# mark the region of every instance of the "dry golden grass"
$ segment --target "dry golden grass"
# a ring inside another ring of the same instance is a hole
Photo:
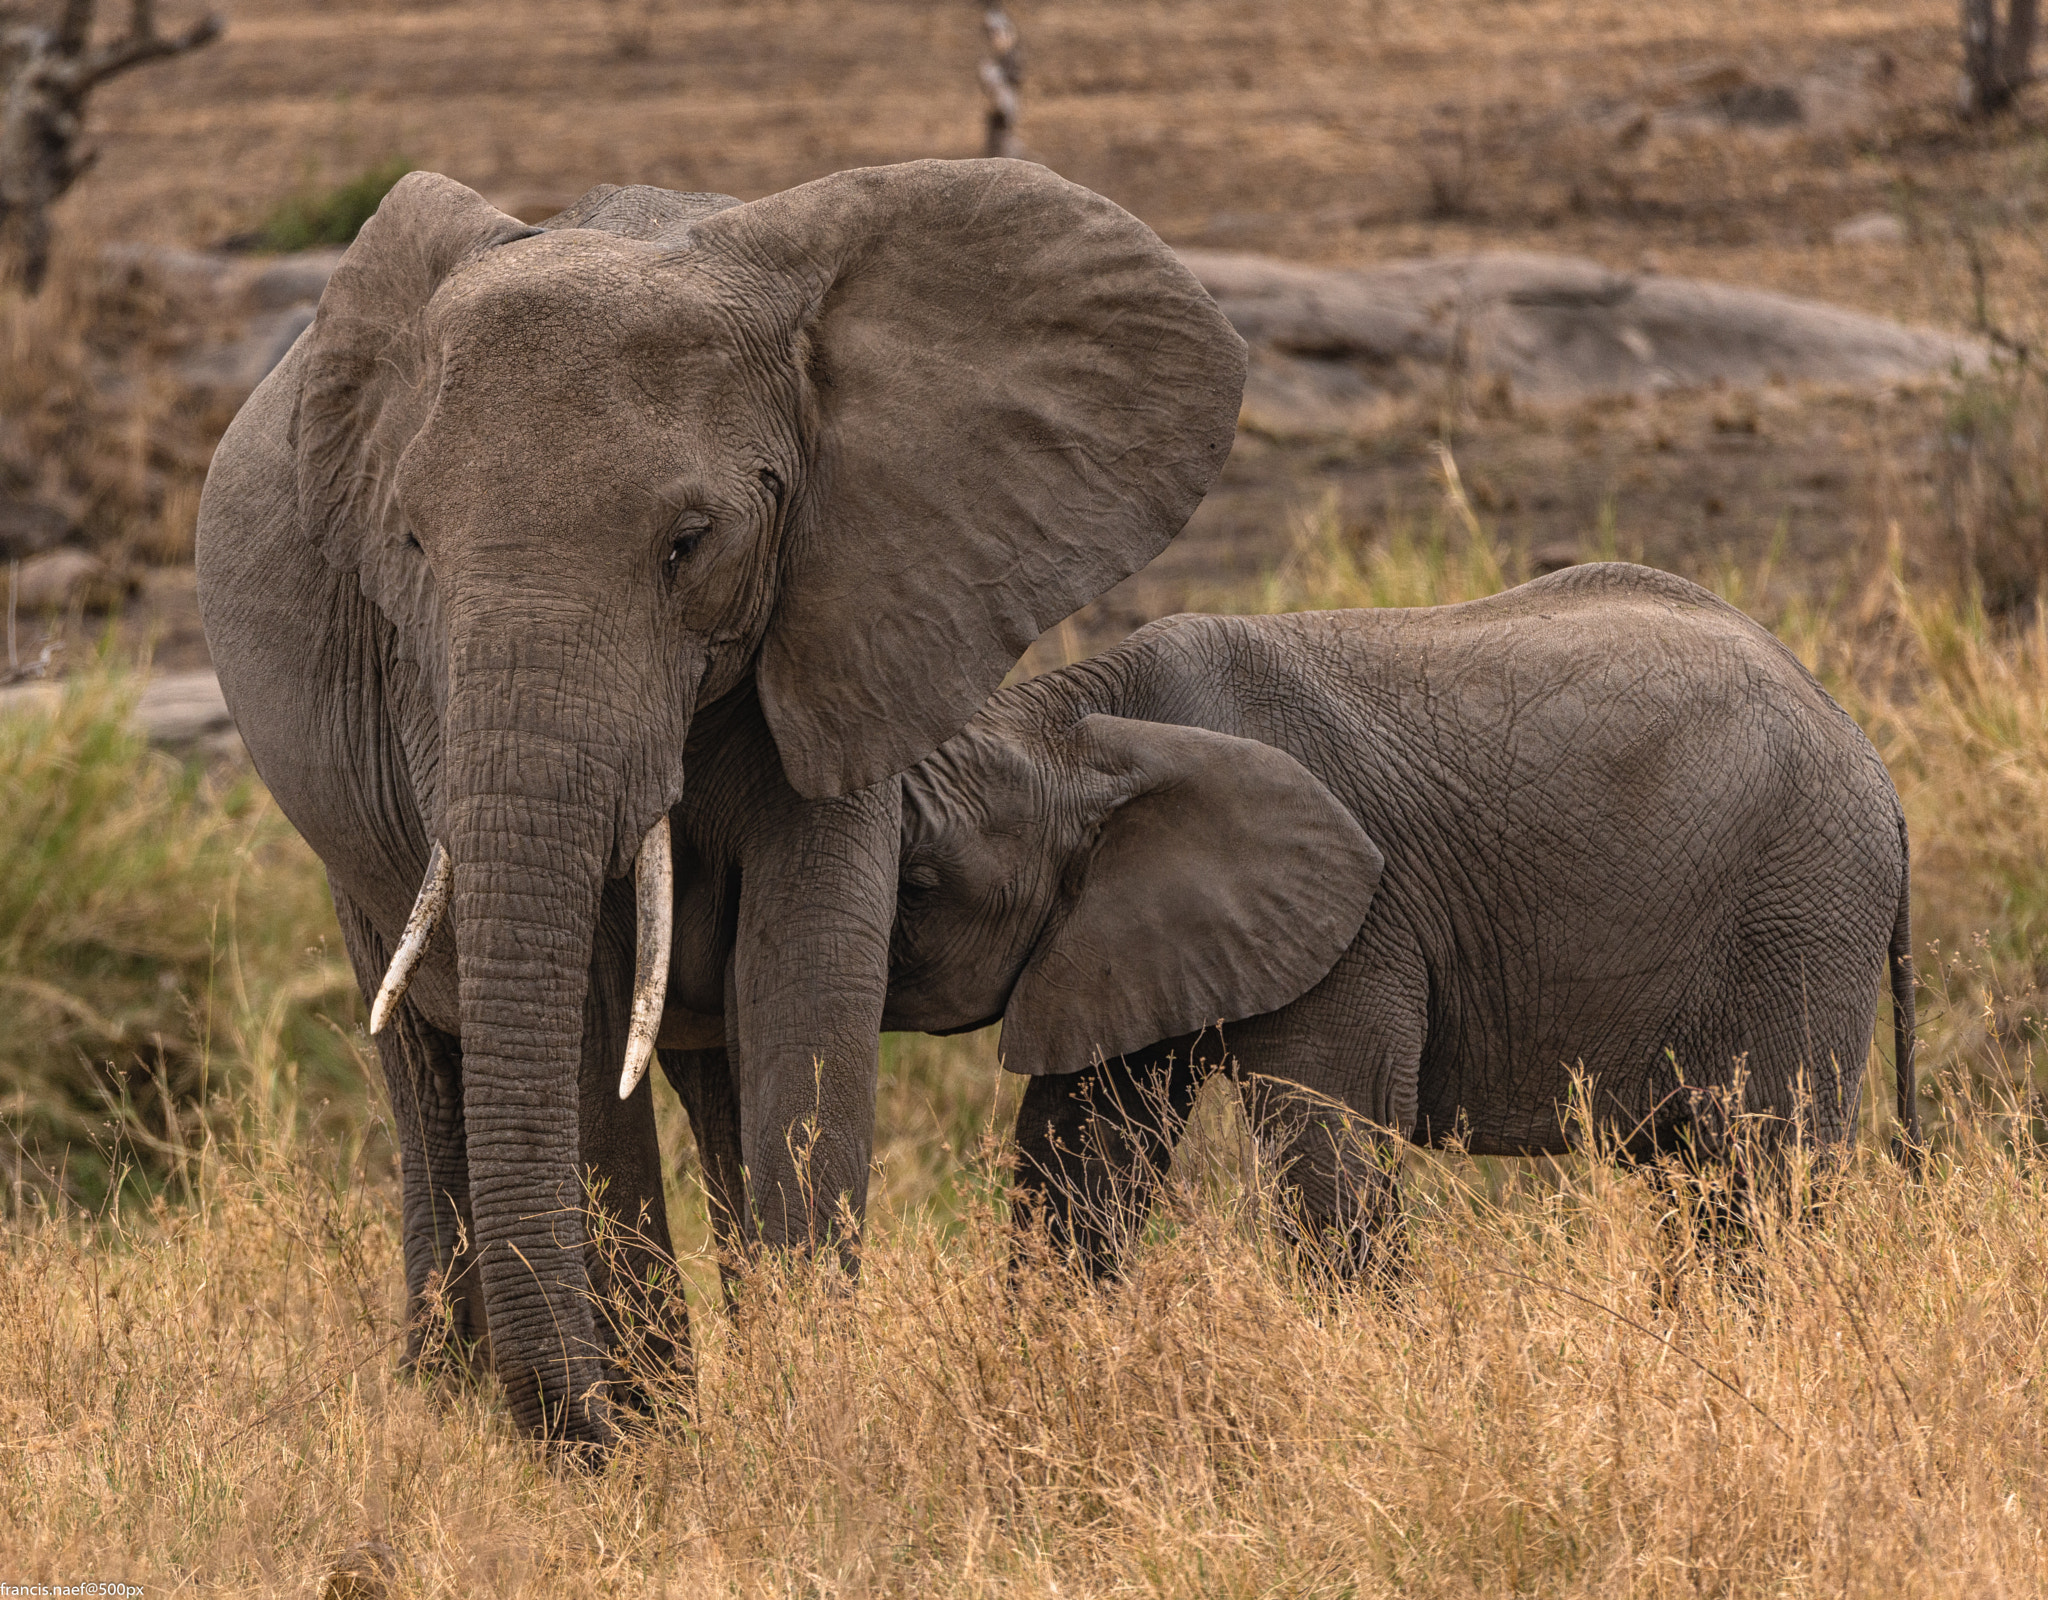
[[[1295,1282],[1230,1191],[1183,1181],[1132,1282],[1096,1295],[1030,1274],[1013,1293],[1001,1217],[976,1203],[949,1232],[913,1215],[876,1232],[857,1297],[760,1275],[731,1323],[700,1318],[695,1394],[671,1389],[641,1437],[601,1477],[550,1468],[508,1426],[493,1394],[398,1379],[389,1304],[399,1261],[388,1196],[352,1184],[328,1151],[210,1150],[198,1165],[199,1206],[93,1230],[53,1223],[15,1229],[0,1265],[0,1300],[18,1329],[0,1385],[0,1536],[14,1578],[102,1577],[216,1593],[306,1593],[345,1549],[375,1541],[396,1559],[391,1594],[1914,1595],[2038,1594],[2048,1575],[2041,1507],[2044,1202],[2039,1163],[1998,1118],[1960,1109],[1921,1183],[1868,1150],[1839,1179],[1824,1226],[1768,1234],[1757,1286],[1735,1294],[1697,1265],[1660,1307],[1665,1248],[1651,1189],[1591,1162],[1513,1173],[1443,1160],[1410,1163],[1414,1270],[1399,1301],[1325,1298]]]

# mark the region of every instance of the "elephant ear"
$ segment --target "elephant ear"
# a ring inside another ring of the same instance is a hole
[[[1246,362],[1243,343],[1190,272],[1147,227],[1111,202],[1028,162],[926,161],[843,173],[701,219],[689,231],[690,246],[782,288],[813,410],[811,468],[785,535],[779,595],[757,666],[759,695],[791,784],[808,797],[851,791],[904,769],[958,731],[1037,635],[1148,561],[1179,531],[1220,469],[1233,441]]]
[[[1084,764],[1110,776],[1116,797],[1012,992],[1000,1036],[1006,1068],[1029,1075],[1083,1070],[1099,1055],[1110,1058],[1172,1036],[1278,1009],[1320,982],[1355,938],[1381,878],[1384,857],[1337,796],[1292,756],[1267,744],[1191,728],[1093,714],[1077,724],[1072,738]]]
[[[425,559],[409,541],[394,495],[398,460],[433,402],[432,360],[423,324],[429,301],[464,260],[491,247],[540,231],[497,210],[470,189],[438,174],[414,171],[395,184],[337,265],[304,339],[304,373],[294,425],[301,516],[305,527],[333,567],[357,570],[363,591],[395,625],[400,650],[424,671],[438,704],[445,699],[437,600]]]

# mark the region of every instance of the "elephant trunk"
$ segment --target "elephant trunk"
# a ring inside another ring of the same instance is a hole
[[[520,1424],[555,1438],[605,1440],[611,1428],[587,1270],[580,1171],[579,1071],[604,854],[590,827],[532,832],[523,796],[483,794],[453,802],[450,831],[461,1001],[464,1110],[474,1211],[494,1359]]]
[[[616,683],[578,693],[575,672],[589,678],[588,622],[552,642],[527,612],[518,629],[479,629],[472,649],[457,635],[451,659],[441,834],[450,858],[460,993],[464,1113],[480,1267],[494,1359],[519,1423],[556,1440],[603,1445],[615,1436],[605,1338],[591,1291],[583,1165],[587,1089],[598,1082],[613,1105],[629,1032],[628,969],[597,936],[605,880],[633,861],[640,838],[666,810],[659,751],[643,698],[631,734],[606,740],[620,722]]]

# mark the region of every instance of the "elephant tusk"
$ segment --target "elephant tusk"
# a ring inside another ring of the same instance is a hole
[[[648,831],[639,852],[635,868],[637,911],[636,968],[630,1027],[619,1093],[622,1100],[629,1098],[640,1083],[654,1051],[664,1009],[673,926],[673,866],[670,821],[664,813]]]
[[[448,908],[452,878],[452,862],[442,843],[434,842],[421,890],[404,928],[401,941],[375,999],[371,1013],[370,1030],[373,1035],[381,1032],[407,991],[431,936]]]

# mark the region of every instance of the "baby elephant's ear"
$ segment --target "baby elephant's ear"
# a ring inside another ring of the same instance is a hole
[[[1098,715],[1082,719],[1072,735],[1082,761],[1110,776],[1116,797],[1084,862],[1071,863],[1062,902],[1013,990],[1004,1018],[1002,1049],[1007,1069],[1031,1075],[1082,1070],[1099,1054],[1110,1057],[1216,1023],[1271,1012],[1322,980],[1357,934],[1382,873],[1383,856],[1336,795],[1293,757],[1269,745],[1197,729]]]

